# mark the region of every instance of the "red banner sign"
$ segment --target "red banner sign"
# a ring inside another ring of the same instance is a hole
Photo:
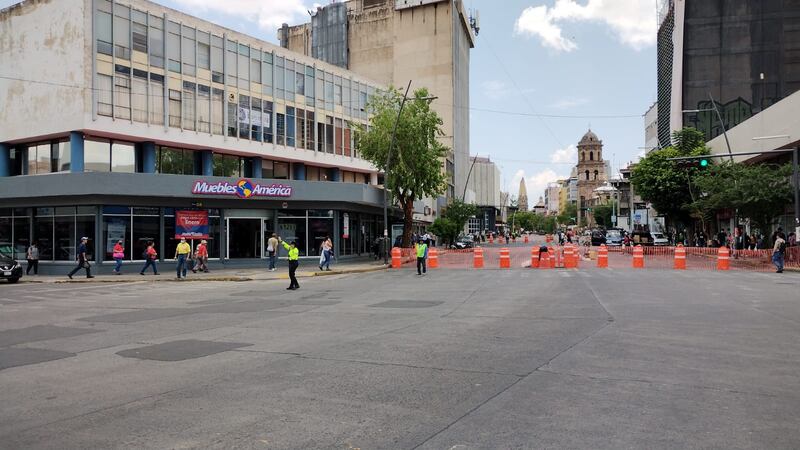
[[[175,238],[178,239],[184,238],[189,239],[209,239],[208,231],[209,227],[208,212],[203,210],[179,210],[175,212]]]

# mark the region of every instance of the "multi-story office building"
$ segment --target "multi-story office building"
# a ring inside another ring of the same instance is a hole
[[[264,257],[267,237],[275,232],[287,240],[296,240],[303,256],[317,255],[322,238],[331,235],[341,256],[367,253],[382,228],[382,197],[376,169],[357,154],[352,127],[368,122],[364,104],[380,85],[354,73],[145,0],[63,0],[48,2],[26,0],[0,12],[0,105],[0,245],[22,257],[29,242],[38,241],[43,261],[74,261],[76,240],[88,236],[93,260],[108,261],[116,238],[125,241],[127,260],[140,260],[144,243],[153,240],[162,256],[172,257],[176,237],[190,221],[199,221],[198,235],[208,236],[210,255],[224,263]]]
[[[705,133],[707,141],[721,134],[723,129],[713,109],[712,99],[719,110],[725,127],[729,129],[800,89],[800,35],[795,31],[800,24],[800,3],[780,0],[739,0],[717,1],[689,0],[666,0],[663,6],[658,37],[658,133],[662,147],[670,144],[671,133],[685,126],[694,127]]]
[[[291,50],[317,57],[384,84],[404,89],[408,82],[412,80],[412,89],[426,86],[432,95],[438,97],[430,106],[442,117],[444,135],[440,141],[453,151],[442,163],[448,179],[447,198],[460,198],[465,187],[470,166],[469,129],[469,73],[470,49],[474,47],[479,25],[476,18],[468,16],[462,0],[348,0],[327,5],[311,12],[311,23],[290,27],[286,25],[279,30],[280,43]],[[434,215],[415,214],[415,219],[429,222],[435,219]],[[431,200],[426,200],[433,211],[443,204],[432,205]]]
[[[646,154],[656,149],[660,148],[660,144],[658,136],[658,104],[656,101],[644,115],[644,126],[645,134],[644,132],[645,141],[644,148]]]
[[[487,231],[496,231],[496,225],[502,204],[501,199],[501,173],[496,164],[487,157],[476,156],[469,179],[466,202],[475,204],[478,208],[478,214],[468,222],[468,233],[479,233]],[[468,195],[473,192],[472,198]]]
[[[560,201],[561,203],[560,195],[562,183],[561,181],[557,182],[549,183],[545,191],[545,196],[546,214],[551,215],[557,215],[560,210]]]

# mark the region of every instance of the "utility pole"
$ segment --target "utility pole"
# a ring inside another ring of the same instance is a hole
[[[800,158],[800,147],[795,147],[793,151],[793,174],[794,202],[795,230],[796,236],[800,236],[800,170],[798,166]]]

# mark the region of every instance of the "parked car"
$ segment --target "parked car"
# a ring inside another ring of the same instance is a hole
[[[452,248],[458,249],[462,249],[473,248],[474,244],[473,240],[471,236],[461,236],[456,242],[452,244]]]
[[[652,242],[654,246],[668,246],[669,244],[669,240],[665,237],[663,233],[656,232],[652,232],[651,234]]]
[[[22,267],[8,252],[0,251],[0,279],[6,279],[10,283],[16,283],[22,277],[23,273]]]
[[[606,243],[606,235],[603,230],[595,229],[597,230],[592,230],[591,235],[591,246],[599,246]]]
[[[617,229],[611,229],[606,231],[605,238],[605,244],[608,246],[613,246],[617,247],[622,246],[624,237],[622,232]]]

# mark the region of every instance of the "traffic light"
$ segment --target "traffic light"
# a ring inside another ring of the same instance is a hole
[[[699,166],[703,168],[707,167],[709,164],[709,160],[705,158],[699,160]]]
[[[697,168],[704,169],[710,166],[710,158],[699,158],[695,159],[688,159],[675,161],[678,168],[686,169],[693,168]]]

